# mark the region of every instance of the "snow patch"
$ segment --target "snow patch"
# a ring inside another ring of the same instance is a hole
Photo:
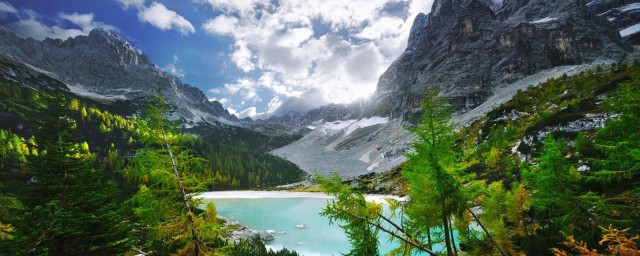
[[[346,137],[356,130],[358,129],[367,127],[380,124],[386,124],[390,118],[386,117],[372,117],[370,118],[364,118],[356,122],[355,122],[348,126],[344,136]]]
[[[640,9],[640,3],[639,3],[635,2],[637,3],[632,3],[618,8],[616,8],[622,12],[626,12],[635,10]]]
[[[372,117],[370,118],[365,118],[358,120],[354,119],[348,120],[331,122],[319,125],[315,127],[309,125],[308,128],[317,130],[318,131],[325,135],[331,135],[344,130],[344,137],[348,136],[352,133],[358,129],[380,124],[384,124],[388,123],[388,117]]]
[[[343,120],[331,122],[323,124],[316,128],[316,130],[326,135],[333,134],[337,132],[341,131],[357,121],[358,120],[352,119],[354,120],[349,120],[341,121]]]
[[[557,18],[546,17],[535,21],[530,22],[533,24],[535,24],[546,23],[552,21],[557,20]]]
[[[73,93],[81,96],[98,100],[111,101],[122,100],[126,100],[127,98],[123,95],[122,94],[118,95],[104,95],[89,91],[84,87],[78,84],[74,85],[67,84],[67,86],[70,90]]]
[[[633,25],[624,29],[619,32],[621,36],[622,37],[626,37],[633,34],[640,32],[640,23]]]

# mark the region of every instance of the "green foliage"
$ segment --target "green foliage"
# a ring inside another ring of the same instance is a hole
[[[407,155],[408,161],[403,173],[409,184],[409,196],[412,202],[406,206],[406,212],[409,218],[409,230],[417,230],[416,237],[429,238],[431,229],[437,227],[441,229],[448,255],[453,254],[456,249],[452,239],[453,227],[450,226],[451,218],[456,217],[458,221],[463,221],[464,212],[470,207],[469,203],[473,201],[474,195],[480,184],[464,184],[470,181],[471,176],[467,176],[462,173],[462,167],[458,161],[461,150],[456,148],[456,141],[455,124],[449,122],[451,111],[446,105],[444,99],[437,97],[438,91],[427,91],[422,107],[424,114],[418,126],[408,129],[416,136],[416,140],[412,143],[413,152]],[[432,241],[428,240],[426,244],[433,245]]]
[[[350,252],[345,255],[378,255],[378,236],[380,221],[380,217],[382,214],[382,206],[379,204],[367,202],[362,193],[353,190],[349,187],[342,184],[342,180],[338,175],[334,175],[331,179],[319,176],[317,180],[326,191],[327,194],[336,197],[333,201],[329,202],[320,214],[329,218],[330,224],[337,223],[345,232],[351,244],[352,248]]]
[[[192,155],[182,144],[188,136],[178,133],[178,123],[167,120],[166,115],[169,109],[162,95],[154,95],[151,102],[147,104],[145,119],[141,122],[146,145],[145,149],[139,150],[137,156],[132,159],[130,167],[125,170],[125,176],[139,184],[140,188],[132,201],[135,207],[136,216],[139,218],[145,239],[141,241],[143,248],[160,254],[193,255],[213,255],[222,253],[228,249],[215,242],[215,238],[223,233],[222,228],[216,221],[211,221],[212,216],[206,214],[213,214],[211,210],[202,214],[196,214],[191,208],[201,204],[201,200],[197,200],[194,193],[203,189],[202,182],[194,175],[193,165],[203,160]],[[205,240],[200,238],[210,238]]]
[[[235,245],[230,255],[239,256],[299,256],[295,251],[291,251],[285,248],[279,251],[275,252],[271,249],[267,250],[264,245],[261,239],[257,238],[251,240],[244,240],[239,243]]]
[[[129,237],[130,226],[113,198],[117,192],[115,184],[104,180],[101,173],[90,167],[87,155],[83,153],[75,142],[77,137],[73,121],[68,118],[66,109],[60,97],[48,100],[48,105],[40,117],[38,150],[41,154],[28,156],[26,166],[27,172],[31,178],[23,189],[17,191],[17,196],[24,206],[18,213],[22,216],[13,219],[15,230],[15,241],[3,247],[16,254],[39,254],[72,255],[88,254],[95,255],[110,255],[122,253],[130,248],[132,241]]]
[[[462,145],[466,148],[463,160],[469,166],[467,172],[477,173],[478,177],[490,182],[501,181],[506,193],[511,193],[515,200],[512,209],[519,209],[517,214],[510,214],[504,218],[504,226],[509,232],[509,240],[529,254],[549,253],[547,248],[554,246],[565,238],[558,231],[570,234],[590,244],[597,244],[600,233],[598,226],[614,225],[618,227],[630,227],[632,233],[638,233],[639,214],[640,208],[636,202],[639,195],[637,168],[638,158],[634,156],[639,144],[638,137],[638,84],[636,78],[640,73],[637,68],[617,64],[612,67],[601,67],[570,77],[551,79],[544,83],[519,92],[512,99],[488,113],[486,117],[461,130]],[[597,120],[601,116],[610,118],[603,129],[574,132],[570,131],[562,132],[552,130],[577,120]],[[480,216],[500,241],[501,227],[495,227],[491,217]],[[542,142],[537,139],[548,133],[547,140]],[[509,132],[500,132],[502,127],[508,127]],[[533,163],[538,163],[533,169],[527,167]],[[515,148],[519,153],[512,153]]]
[[[204,253],[232,254],[231,247],[220,239],[226,235],[212,212],[193,213],[189,214],[172,204],[161,204],[158,198],[176,198],[175,187],[169,185],[176,178],[158,170],[169,165],[161,145],[155,143],[159,137],[148,128],[152,123],[133,115],[128,119],[104,109],[105,105],[76,98],[70,94],[57,96],[55,105],[48,101],[52,94],[46,91],[37,92],[19,85],[0,80],[0,110],[3,114],[0,118],[0,201],[8,203],[0,206],[0,254],[22,254],[31,249],[48,225],[47,219],[51,219],[51,230],[57,232],[55,236],[67,235],[85,239],[77,241],[77,251],[69,254],[80,254],[89,246],[94,246],[87,253],[98,254],[120,254],[131,248],[133,240],[127,237],[134,231],[139,241],[137,246],[148,245],[155,253],[169,252],[190,254],[197,251]],[[181,169],[181,179],[189,192],[226,188],[248,188],[258,186],[276,185],[298,181],[302,172],[293,164],[259,150],[207,142],[202,139],[180,133],[175,125],[166,133]],[[60,200],[55,199],[62,183],[55,179],[59,170],[55,164],[41,164],[43,170],[52,170],[46,174],[38,174],[34,169],[37,161],[58,154],[47,148],[56,145],[70,151],[64,154],[65,164],[82,164],[69,177],[72,199],[77,201],[90,200],[104,205],[97,206],[78,203],[73,205],[86,209],[72,208],[60,210]],[[153,229],[146,226],[131,227],[127,219],[133,219],[139,224],[157,222],[168,224],[170,216],[178,216],[170,221],[176,225]],[[60,138],[65,144],[58,144],[58,139],[44,135],[52,133],[51,125],[70,128]],[[194,153],[210,159],[234,159],[213,172],[213,164],[198,157]],[[56,106],[59,119],[46,119],[56,116],[42,111],[49,105]],[[48,251],[50,240],[43,240],[36,250],[38,254]],[[195,230],[201,241],[197,243],[183,242],[190,239],[189,230]],[[52,195],[51,201],[31,202],[35,196]],[[111,244],[110,239],[122,234],[127,234],[118,244]],[[232,165],[243,165],[243,176],[237,175]],[[124,169],[141,171],[125,179]],[[180,237],[180,241],[164,240],[170,234]],[[36,187],[37,176],[55,183],[41,182]],[[68,229],[62,222],[77,226],[78,230]],[[199,200],[189,199],[192,207],[200,204]],[[99,247],[91,244],[97,239],[104,241]],[[79,234],[92,226],[91,233]],[[229,180],[228,185],[222,185],[222,180]],[[87,190],[82,194],[74,194],[80,190]],[[140,170],[150,167],[146,174]],[[136,151],[144,148],[136,158]],[[129,198],[129,205],[121,202]],[[47,232],[47,239],[55,235]],[[22,124],[19,130],[13,124]],[[190,151],[191,146],[199,152]],[[155,161],[164,157],[165,161]],[[186,226],[185,232],[179,229]],[[85,218],[89,213],[92,218]]]
[[[200,138],[193,138],[186,142],[187,147],[193,150],[197,155],[202,156],[205,160],[199,168],[205,171],[203,175],[214,179],[213,183],[208,186],[208,190],[218,190],[241,189],[270,186],[293,183],[300,181],[303,175],[303,171],[290,162],[281,158],[259,150],[246,147],[230,146],[217,143],[209,143]]]

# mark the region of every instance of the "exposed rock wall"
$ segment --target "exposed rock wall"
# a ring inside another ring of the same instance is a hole
[[[376,91],[365,111],[365,115],[403,116],[419,107],[424,89],[439,87],[443,95],[449,98],[451,104],[461,110],[469,110],[483,103],[501,87],[541,70],[559,66],[589,63],[603,59],[623,59],[630,48],[621,39],[619,35],[604,18],[594,15],[583,0],[550,1],[546,0],[506,0],[501,4],[484,0],[436,0],[429,15],[420,14],[415,18],[406,50],[380,77]]]

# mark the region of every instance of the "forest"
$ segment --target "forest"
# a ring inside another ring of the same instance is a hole
[[[5,81],[0,90],[3,99],[0,108],[22,128],[17,131],[0,129],[0,249],[0,255],[136,255],[142,253],[151,255],[298,255],[286,250],[275,252],[266,250],[259,240],[234,244],[229,242],[226,234],[235,227],[223,225],[216,215],[215,206],[211,203],[203,209],[198,209],[204,203],[194,197],[194,192],[274,186],[298,181],[302,178],[302,171],[290,162],[255,149],[208,142],[194,135],[182,133],[179,120],[169,120],[167,116],[171,109],[159,93],[147,103],[141,116],[123,117],[73,97],[57,92],[37,91]]]

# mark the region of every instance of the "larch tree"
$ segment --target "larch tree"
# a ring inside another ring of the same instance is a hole
[[[167,116],[170,108],[162,94],[158,93],[151,96],[151,101],[146,105],[144,119],[139,124],[143,130],[145,146],[142,150],[137,150],[137,156],[131,160],[131,166],[125,170],[125,176],[139,184],[139,190],[134,196],[132,201],[135,206],[135,212],[142,226],[142,239],[141,244],[143,251],[165,254],[186,255],[216,255],[225,254],[229,248],[223,246],[217,238],[223,235],[223,231],[217,222],[212,220],[213,216],[207,216],[206,212],[198,215],[194,209],[203,203],[195,197],[197,192],[206,189],[203,182],[199,180],[193,167],[203,160],[196,157],[187,149],[182,146],[189,136],[181,134],[177,122],[169,120]],[[210,213],[213,208],[208,207]]]
[[[403,173],[409,183],[409,192],[410,202],[405,209],[410,219],[414,220],[413,230],[421,230],[428,233],[434,228],[441,229],[447,255],[454,255],[455,244],[452,240],[451,218],[457,216],[461,219],[466,209],[469,198],[465,195],[462,182],[461,167],[459,163],[459,150],[455,150],[455,124],[450,122],[451,110],[443,98],[438,97],[439,90],[426,91],[422,105],[423,115],[418,126],[408,128],[417,138],[412,144],[413,151],[407,155],[408,163]],[[426,225],[426,230],[421,228]]]

